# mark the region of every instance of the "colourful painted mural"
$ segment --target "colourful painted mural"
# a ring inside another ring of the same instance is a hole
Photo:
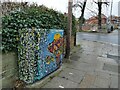
[[[43,29],[24,29],[18,32],[20,32],[20,43],[18,47],[19,55],[19,59],[18,63],[19,67],[19,76],[20,80],[22,80],[27,83],[27,84],[32,83],[36,81],[41,79],[47,75],[51,73],[60,67],[62,63],[63,55],[63,30],[49,29],[51,30]]]
[[[41,38],[39,45],[40,49],[39,56],[40,59],[38,59],[38,64],[37,73],[36,80],[38,80],[49,74],[57,69],[61,64],[63,57],[62,50],[63,52],[62,48],[63,50],[63,44],[61,44],[63,42],[61,42],[58,43],[57,40],[59,40],[60,42],[60,38],[61,40],[62,41],[63,35],[63,30],[55,30],[51,29],[49,32],[49,33],[44,34]],[[57,47],[59,46],[55,46],[58,44],[57,43],[60,44],[62,46]],[[60,57],[58,61],[58,56]],[[56,35],[59,34],[59,37]],[[58,55],[59,54],[61,55]]]
[[[49,42],[48,50],[52,53],[53,53],[54,56],[55,54],[56,62],[57,66],[59,67],[60,64],[63,57],[63,35],[59,34],[61,33],[58,33],[54,34],[54,39],[50,44]]]

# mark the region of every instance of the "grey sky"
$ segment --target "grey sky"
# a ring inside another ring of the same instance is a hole
[[[96,4],[92,2],[88,1],[90,2],[87,2],[87,6],[85,12],[85,18],[88,18],[92,16],[97,14],[98,12],[97,8],[98,10],[98,8]],[[118,16],[118,1],[120,0],[113,0],[113,6],[112,11],[112,15]],[[111,15],[110,14],[111,4],[111,2],[110,2],[110,6],[105,7],[107,6],[105,5],[103,5],[102,9],[102,13],[106,15],[107,16]],[[76,10],[73,9],[74,12],[76,17],[79,17],[81,13],[80,11],[79,13],[80,9]],[[96,12],[94,13],[90,12],[92,11]],[[112,0],[108,0],[110,1],[111,1]],[[90,10],[89,11],[89,9],[90,9]]]
[[[66,12],[67,14],[68,6],[68,0],[33,0],[35,1],[31,0],[11,0],[14,1],[26,1],[31,2],[29,3],[35,2],[40,5],[42,5],[42,4],[46,6],[47,7],[52,8],[63,13]],[[91,10],[95,11],[97,14],[97,5],[96,4],[91,1],[93,0],[88,0],[87,4],[87,8],[88,8]],[[112,13],[113,15],[117,15],[118,17],[118,3],[120,0],[113,0],[113,8]],[[106,16],[110,15],[110,5],[107,9],[106,6],[103,6],[102,12],[106,15],[108,15]],[[81,13],[79,8],[74,9],[76,8],[73,9],[73,14],[78,18],[79,17]],[[93,14],[87,9],[85,11],[85,18],[88,18],[96,14]],[[75,4],[76,1],[77,0],[73,0]],[[106,1],[110,1],[112,0],[108,0]]]

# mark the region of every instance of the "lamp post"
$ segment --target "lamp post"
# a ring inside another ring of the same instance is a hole
[[[70,49],[71,43],[70,45],[71,40],[71,36],[72,26],[72,6],[73,0],[69,0],[68,3],[68,26],[66,34],[66,51],[65,58],[69,59],[70,57]]]
[[[110,16],[110,21],[112,24],[112,12],[113,4],[113,0],[111,1],[111,5]]]
[[[120,0],[118,3],[118,15],[120,18]]]

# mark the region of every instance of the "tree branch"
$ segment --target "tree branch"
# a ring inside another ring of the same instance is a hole
[[[82,5],[76,4],[75,4],[71,7],[80,7],[82,9],[83,8]]]
[[[111,2],[102,2],[102,4],[105,4],[109,6],[109,3]]]
[[[98,4],[99,3],[93,0],[94,3]]]
[[[88,10],[96,15],[98,14],[94,11],[88,8],[87,7]]]

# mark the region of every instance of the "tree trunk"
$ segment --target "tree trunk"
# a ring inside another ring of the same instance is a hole
[[[79,21],[79,29],[81,32],[82,28],[82,24],[83,20],[83,15],[81,14]]]
[[[74,38],[74,46],[76,46],[76,33],[75,31]]]
[[[100,33],[102,29],[101,20],[102,22],[101,18],[102,19],[101,17],[102,7],[102,2],[99,1],[98,4],[98,29]]]
[[[69,3],[68,7],[69,5],[68,10],[68,28],[66,34],[66,51],[65,58],[69,59],[70,57],[70,47],[71,43],[70,45],[71,40],[71,36],[72,26],[72,2],[69,1]]]
[[[84,0],[84,2],[83,7],[81,11],[81,15],[79,21],[79,30],[82,30],[82,27],[84,15],[86,4],[87,0]]]

